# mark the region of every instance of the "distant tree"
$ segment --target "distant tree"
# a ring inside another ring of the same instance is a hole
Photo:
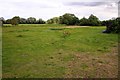
[[[60,20],[59,21],[59,17],[54,17],[52,18],[47,20],[47,23],[50,24],[59,24]]]
[[[88,26],[89,25],[88,20],[87,18],[83,17],[84,18],[80,19],[80,25],[83,26]]]
[[[20,18],[20,24],[26,24],[27,20],[24,18]]]
[[[81,19],[80,20],[80,25],[85,26],[100,26],[101,25],[101,21],[95,16],[92,14],[91,14],[88,19],[84,17]]]
[[[79,19],[73,14],[67,13],[62,16],[60,16],[60,24],[72,25],[76,25],[79,24]]]
[[[106,26],[106,21],[104,20],[105,21],[101,21],[101,25],[104,26]]]
[[[11,24],[11,19],[7,19],[5,22],[5,24]]]
[[[48,19],[47,22],[49,24],[53,24],[53,19]]]
[[[18,25],[20,21],[20,17],[18,16],[16,16],[14,17],[10,20],[10,23],[13,25]]]
[[[117,17],[119,18],[107,20],[102,22],[103,25],[103,22],[106,27],[106,29],[105,33],[111,33],[111,32],[115,33],[119,33],[120,31],[120,17]]]
[[[35,24],[36,22],[36,18],[32,17],[28,17],[30,18],[27,18],[27,23],[30,24]]]
[[[100,25],[100,21],[97,17],[92,14],[91,14],[88,19],[88,24],[91,26],[99,26]]]
[[[4,18],[2,16],[0,19],[0,27],[3,26]]]
[[[59,21],[59,17],[54,17],[53,20],[54,25],[55,24],[59,24],[60,20]]]
[[[0,20],[4,23],[5,23],[5,19],[2,17],[0,17]]]
[[[41,19],[39,19],[35,22],[38,24],[45,24],[45,21],[40,18]]]

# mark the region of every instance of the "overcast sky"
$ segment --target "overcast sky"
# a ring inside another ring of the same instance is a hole
[[[19,16],[24,18],[33,17],[38,18],[36,19],[41,18],[44,20],[50,19],[50,18],[59,16],[64,14],[65,13],[71,13],[75,14],[78,18],[86,17],[87,19],[90,14],[94,14],[96,16],[101,20],[111,19],[113,17],[117,17],[118,15],[118,3],[117,5],[118,0],[0,0],[0,17],[4,17],[5,19],[12,18],[14,16]]]

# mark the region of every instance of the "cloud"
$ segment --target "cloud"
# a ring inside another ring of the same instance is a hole
[[[28,2],[30,3],[20,2],[16,2],[18,3],[14,3],[13,5],[19,8],[49,8],[52,7],[45,4],[35,3]]]
[[[120,2],[119,0],[118,7],[118,17],[120,17]]]
[[[66,5],[73,6],[98,6],[107,4],[107,2],[69,2],[71,3],[66,3]]]
[[[115,7],[117,6],[117,2],[67,2],[69,3],[64,3],[64,5],[69,6],[79,6],[77,7],[84,6],[82,7],[86,6],[91,7],[102,6]]]
[[[31,17],[31,16],[37,18],[41,18],[45,20],[49,19],[50,18],[63,15],[65,13],[72,13],[79,17],[80,18],[85,17],[83,16],[87,17],[91,14],[93,14],[97,16],[102,20],[105,19],[109,19],[113,17],[117,17],[118,16],[117,12],[118,14],[117,3],[115,1],[109,0],[109,2],[107,2],[108,0],[107,1],[103,0],[98,0],[96,3],[96,0],[73,0],[75,1],[71,0],[2,0],[0,3],[0,17],[4,17],[5,19],[12,18],[14,16],[18,16],[26,18]]]

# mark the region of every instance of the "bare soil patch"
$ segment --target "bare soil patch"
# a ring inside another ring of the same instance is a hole
[[[117,48],[113,48],[110,53],[107,53],[102,55],[94,56],[87,54],[76,53],[74,56],[76,57],[71,61],[68,64],[68,69],[65,76],[67,78],[117,78],[118,74],[118,52]]]

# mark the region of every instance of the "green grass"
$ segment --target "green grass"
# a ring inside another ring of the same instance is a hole
[[[66,25],[58,24],[20,24],[17,26],[22,27],[32,27],[30,26],[35,27],[42,27],[40,28],[45,27],[60,27],[58,26],[62,27]],[[9,24],[4,24],[4,27],[11,27],[13,25]]]
[[[24,25],[22,24],[18,26],[4,27],[2,28],[3,34],[3,49],[2,53],[3,65],[3,77],[19,77],[23,78],[27,77],[38,78],[50,78],[54,77],[55,78],[66,77],[66,73],[68,72],[68,65],[72,60],[76,58],[75,54],[82,54],[94,56],[98,56],[103,55],[110,52],[113,47],[118,45],[117,44],[117,40],[118,40],[117,34],[103,34],[101,30],[105,30],[105,27],[99,27],[71,28],[70,29],[66,28],[58,30],[51,29],[51,27],[56,29],[57,27],[61,28],[66,25],[49,25],[51,24],[43,25],[35,24],[37,25],[29,24]],[[78,67],[81,68],[87,68],[90,67],[85,64],[85,63]]]

